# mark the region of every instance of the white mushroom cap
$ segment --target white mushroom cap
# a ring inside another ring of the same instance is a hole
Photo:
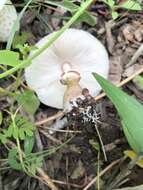
[[[25,69],[25,77],[28,84],[33,90],[35,90],[41,102],[49,106],[61,109],[63,108],[63,98],[66,87],[60,83],[60,79],[62,72],[62,67],[64,63],[69,63],[72,68],[72,71],[77,71],[81,75],[80,86],[83,88],[88,88],[92,96],[96,96],[99,92],[101,88],[96,81],[92,75],[92,72],[96,72],[106,78],[107,78],[108,74],[109,62],[107,53],[103,45],[93,36],[87,32],[82,30],[74,29],[67,29],[52,45],[39,56],[32,61],[32,64]],[[43,46],[48,40],[50,34],[39,41],[35,46],[39,47]]]
[[[13,6],[10,0],[0,0],[0,42],[6,42],[8,39],[12,28],[14,23],[17,18],[17,15],[15,7]]]

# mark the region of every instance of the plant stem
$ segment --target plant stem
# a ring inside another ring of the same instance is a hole
[[[22,68],[24,68],[29,65],[32,61],[34,59],[37,57],[51,45],[59,36],[75,22],[84,12],[92,2],[94,0],[88,0],[81,4],[81,7],[80,5],[79,9],[67,23],[58,31],[53,34],[49,39],[47,43],[36,51],[33,55],[29,57],[25,60],[22,61],[21,64],[19,64],[13,68],[1,74],[0,75],[0,79],[5,77],[13,73],[19,69]]]
[[[16,137],[16,142],[19,156],[19,158],[22,168],[25,173],[27,173],[27,171],[24,164],[23,157],[20,145],[19,139],[17,138]]]

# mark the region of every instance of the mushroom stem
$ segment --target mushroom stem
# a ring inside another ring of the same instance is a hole
[[[79,73],[75,71],[68,71],[64,73],[63,73],[61,77],[61,80],[60,80],[63,85],[66,85],[66,89],[64,94],[63,103],[63,107],[65,112],[69,112],[72,108],[71,101],[73,101],[78,97],[82,95],[82,89],[79,83],[80,79],[81,78]]]

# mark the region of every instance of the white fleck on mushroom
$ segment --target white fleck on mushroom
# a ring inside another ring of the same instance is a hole
[[[92,96],[96,96],[100,92],[101,88],[100,87],[92,75],[92,72],[95,72],[101,75],[106,79],[108,75],[109,65],[108,55],[102,43],[89,33],[85,31],[77,29],[67,29],[51,46],[40,55],[32,61],[32,64],[25,69],[25,76],[27,83],[37,94],[41,102],[46,105],[60,109],[67,109],[67,104],[72,100],[81,95],[82,88],[88,88]],[[45,44],[49,38],[50,34],[39,41],[36,45],[39,48]]]
[[[8,39],[12,28],[14,23],[17,18],[17,14],[16,10],[14,6],[10,0],[0,0],[0,42],[6,42]]]

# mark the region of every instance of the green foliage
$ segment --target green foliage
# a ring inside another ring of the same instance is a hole
[[[37,97],[34,93],[33,91],[27,90],[22,93],[18,95],[17,95],[16,99],[20,107],[21,105],[26,113],[27,112],[29,115],[34,115],[37,110],[39,107],[40,103]]]
[[[35,140],[34,136],[27,136],[24,141],[24,151],[25,155],[27,155],[31,153],[33,149],[35,141]]]
[[[125,9],[135,11],[141,11],[142,9],[141,5],[140,4],[137,0],[127,0],[122,2],[118,4],[115,3],[115,0],[102,0],[110,9],[111,15],[113,19],[114,20],[118,18],[119,17],[119,13],[116,11],[119,9]]]
[[[24,153],[23,162],[25,170],[26,173],[31,176],[35,176],[37,168],[41,167],[42,165],[43,157],[41,156],[36,156],[32,154],[31,156],[33,157],[26,157],[25,152]],[[23,168],[19,159],[19,153],[17,147],[15,148],[10,149],[9,153],[8,154],[8,163],[10,166],[12,168],[16,170],[23,171]]]
[[[28,173],[30,174],[28,175],[35,176],[37,169],[38,168],[42,167],[43,158],[44,157],[40,156],[37,157],[33,155],[31,160],[25,160],[25,168],[26,168]]]
[[[137,1],[133,0],[129,0],[125,1],[119,4],[119,8],[123,8],[129,10],[141,11],[142,9],[140,3],[136,0]]]
[[[21,164],[19,160],[18,150],[17,147],[15,148],[13,148],[9,150],[8,157],[8,163],[10,166],[12,168],[16,170],[22,170],[22,168]]]
[[[13,51],[7,50],[0,50],[0,64],[14,67],[20,64],[19,55],[19,53]]]
[[[8,138],[11,138],[23,140],[27,137],[30,136],[30,138],[33,134],[33,132],[35,128],[33,124],[34,123],[29,122],[27,118],[23,116],[19,115],[11,115],[11,121],[8,128],[7,129],[3,129],[1,133],[0,134],[0,142],[4,144],[6,143]]]
[[[8,130],[8,137],[12,137],[16,139],[19,138],[20,140],[24,140],[27,136],[31,136],[33,135],[34,127],[33,123],[29,122],[27,118],[23,116],[19,115],[15,115],[17,116],[15,117],[14,118],[12,114],[12,122],[11,122],[9,127]]]
[[[125,135],[130,145],[135,152],[139,154],[139,153],[143,153],[143,129],[143,105],[139,103],[136,99],[128,95],[117,87],[106,80],[102,77],[97,74],[93,73],[94,76],[101,86],[107,95],[115,106],[117,110],[119,115],[120,115],[121,121]]]
[[[12,45],[13,49],[17,48],[18,43],[19,44],[23,46],[24,46],[24,45],[27,41],[32,35],[31,33],[27,32],[23,32],[20,34],[15,35],[13,40]]]
[[[14,169],[23,171],[29,175],[35,175],[37,168],[42,166],[42,161],[44,156],[50,155],[54,153],[64,145],[61,145],[58,147],[46,150],[40,152],[32,153],[34,145],[35,139],[33,135],[35,128],[33,124],[24,116],[17,114],[19,110],[18,108],[14,114],[10,112],[10,121],[3,120],[2,114],[0,114],[0,125],[3,121],[4,127],[0,129],[0,143],[3,143],[7,148],[7,142],[14,141],[10,150],[8,147],[8,163],[10,167]],[[24,1],[27,3],[19,15],[13,27],[9,40],[7,44],[7,49],[10,49],[13,41],[13,48],[17,48],[20,53],[17,53],[13,51],[8,50],[4,50],[0,51],[0,64],[12,67],[11,69],[7,70],[3,73],[0,74],[0,78],[3,78],[15,72],[16,71],[20,70],[18,74],[17,80],[21,80],[20,79],[21,69],[29,65],[32,61],[34,59],[38,56],[52,44],[60,35],[74,23],[78,20],[78,21],[83,21],[91,25],[95,25],[96,20],[89,12],[85,11],[89,6],[92,2],[92,0],[87,0],[82,2],[80,6],[78,6],[71,2],[66,0],[61,2],[62,4],[64,1],[64,6],[69,7],[65,9],[70,11],[73,16],[62,28],[49,38],[49,41],[42,47],[36,50],[35,53],[28,57],[30,50],[36,47],[29,46],[25,43],[29,35],[26,33],[22,33],[22,35],[18,35],[14,38],[15,33],[18,27],[20,19],[21,19],[23,14],[28,7],[32,0]],[[18,102],[19,108],[21,108],[31,116],[34,115],[39,106],[39,102],[37,98],[32,91],[26,91],[16,96],[16,101]],[[15,104],[13,104],[13,108],[15,108]],[[13,149],[13,144],[16,146]],[[10,67],[4,67],[6,69]],[[83,17],[80,16],[83,14]],[[52,3],[53,1],[49,1]],[[2,91],[4,90],[0,89]]]
[[[55,34],[51,36],[45,45],[37,50],[32,56],[25,58],[22,62],[11,69],[8,70],[3,73],[0,74],[0,79],[5,77],[13,73],[22,68],[24,68],[28,66],[32,61],[34,59],[38,56],[50,46],[54,41],[60,37],[60,35],[74,23],[75,23],[80,16],[84,14],[85,11],[89,6],[92,2],[94,0],[85,0],[87,1],[83,1],[79,7],[77,11],[71,18],[59,31],[55,32]],[[11,46],[11,40],[13,39],[13,35],[11,35],[11,37],[7,46],[8,50]],[[19,16],[19,17],[17,21],[17,23],[20,18],[22,14],[22,12]],[[32,0],[29,0],[31,1],[28,1],[29,4]],[[16,31],[12,32],[15,33],[15,32]]]
[[[22,55],[23,59],[26,59],[31,51],[31,50],[35,50],[38,49],[38,48],[34,46],[29,46],[28,44],[20,45],[22,44],[18,44],[14,47],[19,50],[19,51]]]
[[[133,81],[140,90],[143,90],[143,76],[138,76],[140,75],[136,76],[133,80]]]
[[[98,142],[93,139],[91,139],[90,138],[89,143],[96,151],[100,152],[100,146]]]
[[[71,13],[72,15],[75,14],[78,10],[79,8],[80,7],[69,0],[57,1],[46,0],[45,3],[52,5],[54,5],[65,9]],[[92,16],[90,13],[91,12],[86,11],[82,14],[83,15],[79,17],[76,22],[84,22],[92,26],[95,26],[96,22],[96,17]]]

